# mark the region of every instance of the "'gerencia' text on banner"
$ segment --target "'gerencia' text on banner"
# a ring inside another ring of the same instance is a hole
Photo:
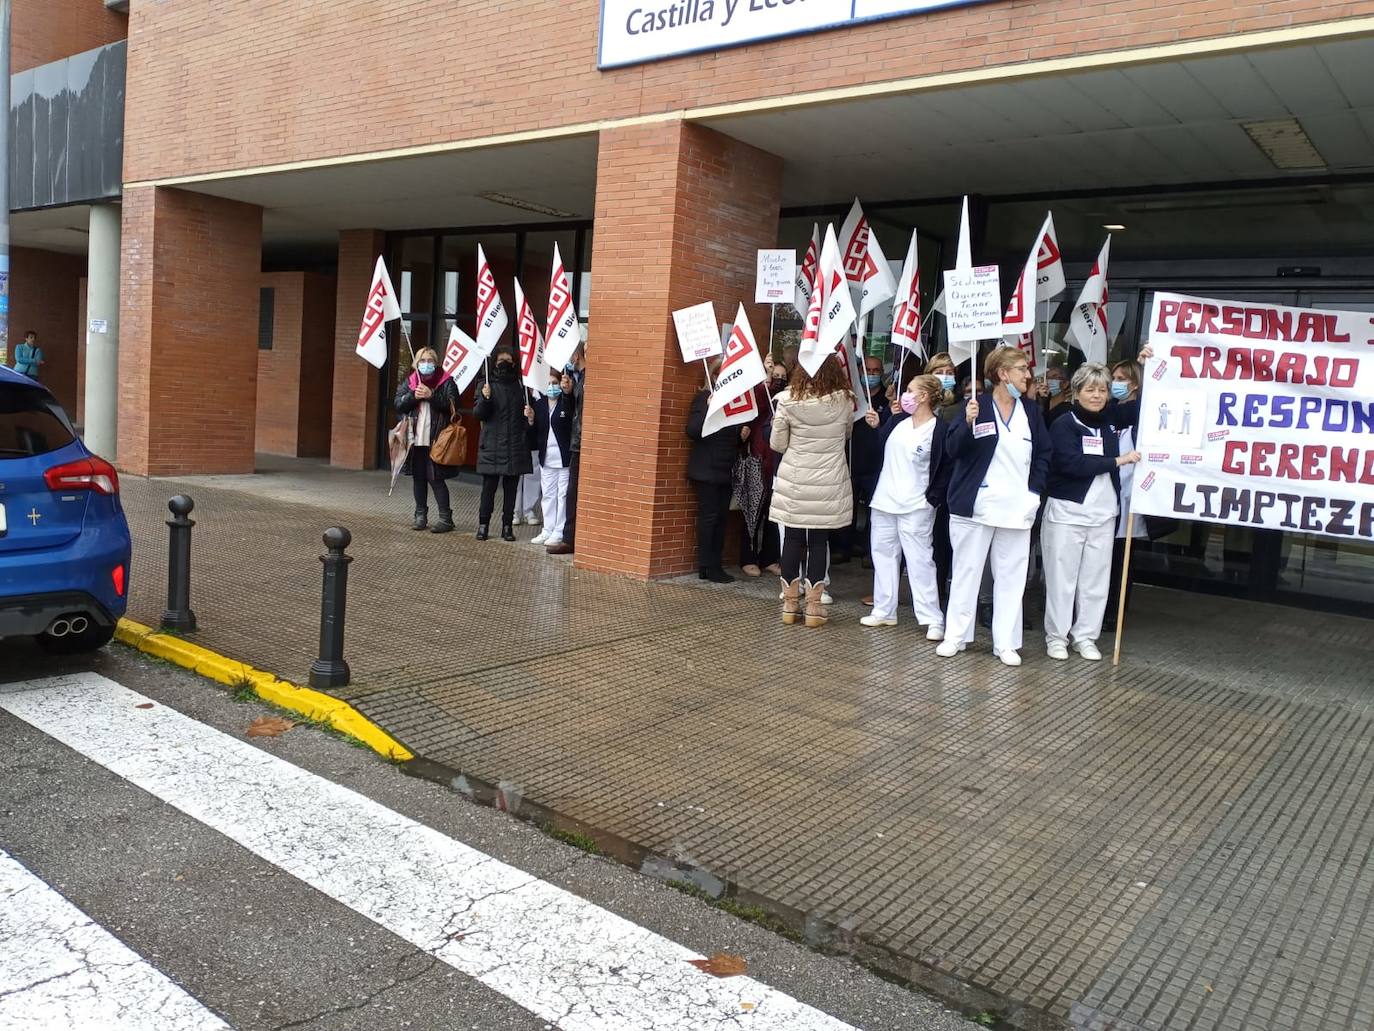
[[[1150,316],[1149,341],[1154,356],[1145,364],[1138,441],[1143,463],[1134,478],[1133,509],[1135,513],[1374,541],[1374,316],[1361,312],[1308,309],[1157,293]]]
[[[871,20],[908,15],[980,0],[602,0],[599,64],[603,68],[633,64],[694,52],[718,49],[758,40],[849,25]]]

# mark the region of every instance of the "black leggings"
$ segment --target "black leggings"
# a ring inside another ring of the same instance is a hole
[[[502,526],[509,526],[513,525],[516,492],[520,476],[516,475],[483,474],[478,520],[479,524],[485,526],[489,524],[493,513],[496,492],[498,484],[502,487]]]
[[[805,579],[814,584],[822,583],[828,572],[828,540],[831,531],[826,529],[807,529],[784,527],[781,559],[780,563],[783,579],[790,583],[802,574],[802,551],[806,551]]]
[[[698,504],[697,518],[698,568],[703,572],[722,568],[726,525],[733,488],[730,483],[721,484],[692,480],[692,484],[696,492]]]
[[[430,449],[426,446],[411,446],[410,459],[414,502],[417,513],[427,511],[428,505],[427,488],[432,487],[439,513],[443,516],[451,516],[451,504],[447,481],[435,474],[433,464],[430,459]]]

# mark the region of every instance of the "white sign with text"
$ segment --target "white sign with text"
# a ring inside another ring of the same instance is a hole
[[[945,271],[945,310],[949,341],[968,342],[1001,337],[1002,315],[999,270],[995,264],[970,268]]]
[[[722,354],[721,324],[717,322],[712,301],[708,301],[690,307],[674,311],[672,316],[684,362],[692,362]]]
[[[796,270],[796,251],[789,249],[762,249],[757,252],[756,302],[773,304],[789,302],[793,299]]]

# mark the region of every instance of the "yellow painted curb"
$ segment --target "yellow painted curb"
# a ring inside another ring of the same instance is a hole
[[[163,634],[130,619],[121,618],[116,626],[115,639],[154,657],[166,660],[226,685],[248,681],[259,698],[299,714],[311,721],[324,723],[362,742],[383,756],[398,761],[405,761],[415,758],[411,752],[347,703],[318,691],[278,679],[272,674],[220,655],[183,639]]]

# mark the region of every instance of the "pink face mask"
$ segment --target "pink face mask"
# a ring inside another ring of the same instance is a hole
[[[900,406],[904,412],[910,415],[915,412],[919,404],[919,398],[915,393],[908,391],[901,394],[900,401]]]

